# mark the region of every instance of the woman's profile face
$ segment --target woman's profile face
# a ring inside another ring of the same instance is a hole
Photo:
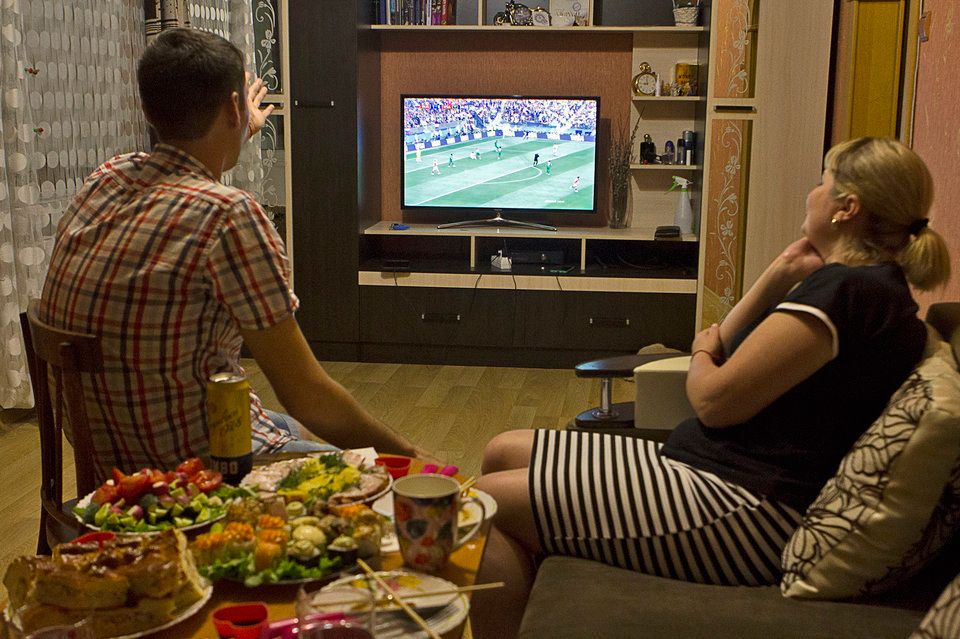
[[[832,223],[833,216],[839,208],[837,201],[832,197],[833,179],[830,170],[824,170],[821,183],[812,189],[809,193],[806,200],[806,216],[802,226],[803,233],[820,254],[826,257],[834,243],[838,238],[837,230]]]

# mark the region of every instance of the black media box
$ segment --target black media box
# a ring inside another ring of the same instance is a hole
[[[513,264],[531,264],[554,265],[560,265],[564,264],[564,256],[563,251],[559,250],[538,251],[532,250],[521,250],[519,251],[511,251],[509,254]]]

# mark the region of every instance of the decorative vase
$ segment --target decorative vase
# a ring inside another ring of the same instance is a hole
[[[608,226],[615,229],[626,228],[629,224],[629,220],[632,209],[632,190],[629,180],[622,183],[611,183],[610,204],[608,219]]]

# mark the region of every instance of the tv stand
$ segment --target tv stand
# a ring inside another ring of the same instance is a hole
[[[502,210],[495,210],[495,217],[483,220],[470,220],[441,224],[436,227],[440,229],[465,228],[486,227],[502,227],[523,228],[557,232],[557,228],[549,225],[508,219],[501,217]]]

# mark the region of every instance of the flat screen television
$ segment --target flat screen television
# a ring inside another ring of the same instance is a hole
[[[459,213],[464,219],[439,227],[492,225],[529,226],[554,230],[553,227],[532,222],[548,213],[556,220],[557,214],[577,216],[596,211],[597,154],[596,147],[600,97],[401,95],[402,139],[401,204],[402,210]],[[493,215],[490,219],[472,219],[482,214]]]

